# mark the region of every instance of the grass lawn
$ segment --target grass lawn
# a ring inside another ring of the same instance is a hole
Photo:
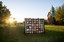
[[[64,26],[59,26],[49,25],[45,25],[45,33],[39,34],[24,34],[24,27],[0,27],[0,42],[64,42]]]

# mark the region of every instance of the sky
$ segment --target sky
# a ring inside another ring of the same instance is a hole
[[[47,15],[53,5],[55,9],[56,8],[62,5],[63,3],[64,5],[64,0],[0,0],[4,3],[3,4],[7,6],[7,7],[10,11],[11,12],[11,16],[16,18],[19,22],[22,21],[20,22],[24,21],[24,18],[42,18],[47,19]]]

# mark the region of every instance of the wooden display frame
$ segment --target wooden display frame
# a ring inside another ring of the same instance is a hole
[[[45,32],[44,19],[34,18],[25,18],[25,26],[24,24],[25,28],[25,33],[44,33]]]

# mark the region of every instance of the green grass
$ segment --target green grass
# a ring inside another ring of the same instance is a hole
[[[0,42],[64,42],[64,26],[59,26],[49,25],[45,25],[45,33],[39,34],[25,34],[24,31],[24,27],[0,27],[0,35],[1,33],[0,38],[1,36]]]

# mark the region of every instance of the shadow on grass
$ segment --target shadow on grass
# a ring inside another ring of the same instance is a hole
[[[34,42],[36,41],[39,42],[64,42],[64,32],[58,31],[46,30],[45,29],[45,33],[39,34],[24,34],[24,31],[23,30],[25,29],[21,28],[20,30],[21,32],[21,36],[23,33],[23,37],[27,39],[28,39],[28,41],[32,42],[30,41]],[[33,38],[34,41],[32,41]]]
[[[50,38],[50,42],[52,41],[53,42],[64,42],[64,32],[57,31],[47,30],[46,29],[46,33],[44,35],[48,38]]]
[[[0,38],[0,42],[64,42],[64,32],[55,31],[49,30],[45,30],[45,33],[39,34],[25,34],[24,32],[24,28],[23,27],[19,27],[11,30],[10,29],[6,27],[7,28],[0,27],[0,35],[1,33]]]

